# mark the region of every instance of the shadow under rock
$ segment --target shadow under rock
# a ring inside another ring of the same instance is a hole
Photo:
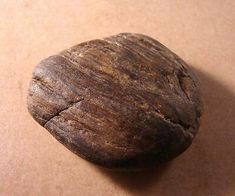
[[[154,168],[145,169],[140,171],[114,171],[102,168],[98,168],[103,174],[108,176],[109,177],[116,183],[120,186],[125,189],[129,192],[135,195],[139,195],[141,193],[145,192],[146,188],[156,183],[167,169],[171,163],[172,162],[167,163]]]
[[[235,94],[211,76],[197,69],[193,69],[200,80],[204,106],[204,111],[202,116],[200,130],[191,147],[174,161],[169,162],[155,169],[146,170],[139,172],[126,172],[122,173],[109,171],[104,169],[100,169],[101,173],[108,176],[112,181],[127,191],[132,195],[154,195],[158,194],[165,195],[203,195],[201,196],[208,195],[220,196],[235,193],[235,107]]]

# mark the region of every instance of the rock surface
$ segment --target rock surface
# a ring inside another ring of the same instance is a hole
[[[29,89],[28,102],[29,111],[35,120],[44,127],[58,140],[77,155],[101,166],[114,169],[140,169],[164,162],[177,156],[189,147],[199,127],[199,119],[201,115],[202,105],[197,80],[184,61],[157,41],[147,36],[139,34],[123,33],[114,36],[85,42],[72,47],[42,61],[36,66]]]

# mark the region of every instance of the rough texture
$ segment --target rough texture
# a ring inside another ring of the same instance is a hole
[[[123,33],[106,38],[94,40],[79,44],[56,55],[50,57],[42,61],[37,65],[30,85],[28,99],[28,109],[35,120],[43,126],[58,140],[73,152],[90,161],[102,166],[115,169],[139,169],[163,162],[173,158],[181,153],[189,147],[198,129],[202,106],[197,82],[193,74],[183,60],[157,41],[144,35],[138,34]]]

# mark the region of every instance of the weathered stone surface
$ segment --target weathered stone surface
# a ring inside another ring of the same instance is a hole
[[[193,74],[183,60],[157,41],[144,35],[124,33],[102,39],[94,40],[79,44],[61,52],[42,61],[36,66],[30,86],[28,98],[28,109],[35,120],[44,127],[59,141],[76,154],[92,162],[105,167],[116,169],[137,169],[146,167],[166,161],[178,155],[188,148],[198,130],[202,107],[197,81]]]

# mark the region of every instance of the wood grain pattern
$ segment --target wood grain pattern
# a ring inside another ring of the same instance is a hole
[[[116,169],[139,169],[163,162],[173,158],[187,149],[191,143],[198,129],[202,108],[197,80],[184,61],[164,46],[155,40],[147,36],[139,34],[124,33],[113,36],[85,42],[72,47],[42,61],[36,66],[30,86],[28,98],[28,109],[35,120],[43,126],[59,141],[76,154],[92,162],[105,167]]]

